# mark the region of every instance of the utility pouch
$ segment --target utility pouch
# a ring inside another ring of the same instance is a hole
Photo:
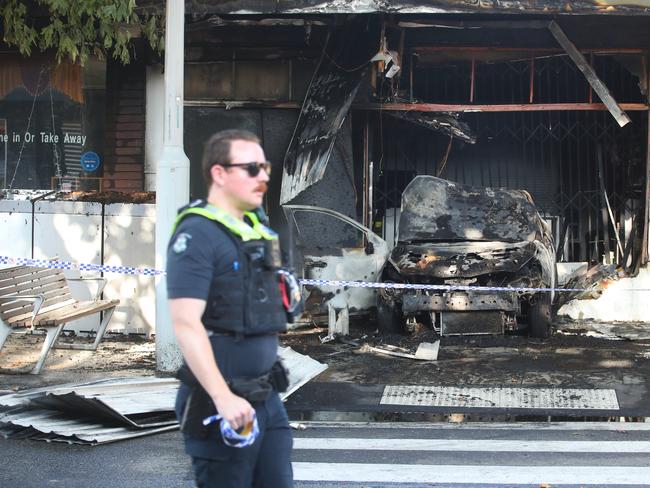
[[[277,392],[284,392],[288,389],[289,383],[288,371],[287,370],[279,359],[274,363],[269,373],[269,382]]]
[[[176,378],[186,385],[192,387],[199,385],[198,381],[187,365],[187,364],[183,363],[181,367],[177,371],[175,375]]]
[[[244,398],[251,403],[258,402],[264,402],[268,397],[272,390],[272,387],[266,376],[251,379],[247,378],[234,378],[228,382],[230,388],[233,393]]]
[[[203,419],[215,414],[216,408],[211,398],[197,380],[185,363],[176,373],[176,377],[191,389],[183,409],[183,414],[180,423],[180,428],[183,433],[189,437],[197,439],[205,439],[209,437],[211,430],[214,430],[214,425],[203,426]]]

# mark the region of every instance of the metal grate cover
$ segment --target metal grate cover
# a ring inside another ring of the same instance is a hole
[[[576,389],[540,388],[473,387],[413,386],[400,385],[395,386],[385,386],[380,403],[384,405],[485,408],[555,409],[620,410],[615,390],[611,389]]]

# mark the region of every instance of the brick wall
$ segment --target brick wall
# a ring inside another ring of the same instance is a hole
[[[104,173],[104,189],[122,191],[142,191],[144,187],[144,157],[145,113],[146,93],[145,89],[146,71],[144,63],[134,60],[130,65],[124,66],[118,62],[112,61],[107,61],[105,156]]]

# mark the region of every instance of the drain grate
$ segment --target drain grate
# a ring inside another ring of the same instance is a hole
[[[386,405],[486,408],[560,409],[615,410],[620,410],[615,390],[611,389],[571,389],[547,388],[469,387],[415,386],[397,385],[399,386],[385,386],[380,404]]]

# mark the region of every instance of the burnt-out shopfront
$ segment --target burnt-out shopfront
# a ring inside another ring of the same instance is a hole
[[[202,142],[218,128],[243,127],[260,135],[275,172],[267,204],[273,225],[284,228],[287,214],[298,246],[293,263],[311,277],[374,281],[380,279],[382,263],[397,242],[403,190],[416,176],[430,175],[463,185],[526,190],[551,230],[557,262],[617,265],[632,276],[647,263],[648,80],[650,37],[650,10],[640,2],[623,5],[547,2],[515,2],[487,5],[456,2],[394,2],[345,6],[333,3],[296,2],[265,12],[256,2],[188,3],[185,60],[185,149],[191,161],[191,193],[197,197],[203,193],[199,164]],[[353,311],[372,302],[345,289],[340,299]],[[386,242],[386,250],[368,249],[368,228]],[[323,306],[333,295],[322,292],[313,311],[324,313]],[[353,257],[337,268],[337,256]],[[345,222],[334,211],[349,217],[357,226]],[[327,208],[328,214],[304,206]]]

